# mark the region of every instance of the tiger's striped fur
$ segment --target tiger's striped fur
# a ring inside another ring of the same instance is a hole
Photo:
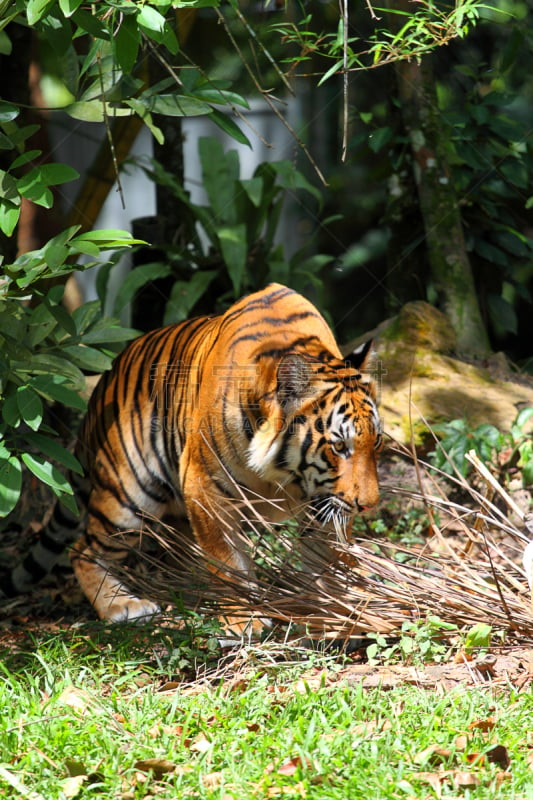
[[[135,597],[113,575],[108,566],[125,558],[127,550],[117,533],[140,530],[144,515],[161,519],[167,514],[188,519],[196,541],[208,558],[239,571],[245,581],[253,580],[253,564],[231,533],[242,525],[242,496],[247,497],[267,520],[277,521],[311,512],[326,529],[347,530],[353,515],[378,503],[376,456],[382,438],[374,384],[367,371],[370,357],[368,349],[344,359],[325,320],[310,302],[285,286],[274,284],[241,300],[220,316],[197,318],[150,332],[134,341],[116,359],[112,369],[101,378],[93,394],[79,436],[76,452],[86,471],[87,520],[84,531],[72,550],[72,561],[79,583],[100,617],[114,621],[147,617],[158,611],[153,602]],[[59,551],[63,543],[58,524],[49,535]],[[18,584],[31,571],[27,561],[25,569],[19,569]],[[63,526],[74,528],[75,522],[66,517]]]

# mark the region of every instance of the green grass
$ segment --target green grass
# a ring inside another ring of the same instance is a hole
[[[125,800],[192,797],[242,800],[282,796],[340,800],[436,797],[436,785],[443,798],[533,798],[532,770],[527,760],[533,746],[533,698],[529,692],[516,693],[511,687],[492,689],[488,686],[433,693],[406,684],[390,690],[363,690],[359,681],[346,680],[340,661],[310,652],[288,662],[278,659],[271,645],[250,649],[237,658],[235,674],[218,672],[212,680],[174,680],[180,662],[186,678],[193,666],[211,658],[208,648],[160,628],[155,633],[126,629],[108,631],[94,626],[61,634],[45,635],[16,654],[4,653],[0,684],[0,796],[50,800],[67,796],[118,798]],[[470,763],[496,745],[502,745],[510,760],[509,769],[487,760]]]

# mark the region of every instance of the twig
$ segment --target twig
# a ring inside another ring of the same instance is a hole
[[[226,33],[256,88],[263,97],[273,112],[287,129],[302,151],[315,171],[318,177],[324,186],[328,185],[326,180],[318,165],[305,144],[297,134],[296,132],[276,106],[267,92],[262,88],[239,47],[237,42],[231,32],[221,11],[217,8],[215,10],[220,22],[224,27]]]
[[[487,468],[480,460],[474,450],[470,450],[465,456],[466,460],[470,462],[478,473],[483,477],[486,482],[490,484],[493,488],[504,500],[508,506],[519,518],[523,523],[525,518],[525,514],[518,506],[497,480],[494,477]]]
[[[348,0],[340,0],[340,9],[343,21],[343,131],[342,154],[342,161],[345,162],[347,157],[348,141],[349,84],[348,67],[348,27],[349,23]]]
[[[100,53],[98,50],[96,56],[98,66],[99,78],[102,95],[102,105],[105,127],[114,167],[118,193],[119,193],[120,198],[123,211],[126,208],[123,191],[121,183],[117,158],[111,128],[107,111],[107,105],[105,95],[105,91]]]

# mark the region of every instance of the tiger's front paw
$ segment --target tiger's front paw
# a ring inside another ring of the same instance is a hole
[[[148,622],[160,613],[161,609],[159,605],[149,600],[138,598],[131,596],[115,597],[106,607],[101,609],[97,608],[99,616],[113,623],[130,622],[141,624]]]

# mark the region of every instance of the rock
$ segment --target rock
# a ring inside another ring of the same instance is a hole
[[[380,391],[380,404],[386,432],[399,441],[409,443],[412,437],[418,443],[427,430],[427,426],[457,418],[466,418],[474,428],[483,423],[489,423],[504,431],[509,429],[519,410],[524,407],[533,406],[533,377],[515,374],[507,367],[505,358],[498,354],[482,364],[469,363],[452,355],[455,347],[454,331],[446,316],[429,304],[422,301],[407,303],[397,316],[381,324],[373,331],[342,349],[347,352],[361,341],[374,338],[377,352],[376,377]]]

